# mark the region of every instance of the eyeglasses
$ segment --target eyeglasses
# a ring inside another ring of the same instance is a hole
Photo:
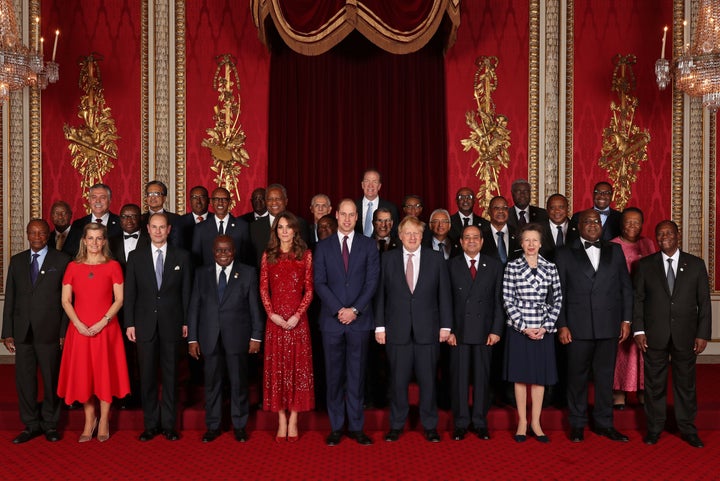
[[[120,217],[122,219],[136,219],[140,217],[140,215],[136,214],[121,214]]]
[[[211,201],[218,203],[225,203],[230,201],[230,199],[229,198],[221,197],[213,197],[212,196]]]
[[[457,200],[471,200],[475,197],[472,195],[457,195]]]
[[[594,190],[594,194],[600,196],[611,196],[613,191],[611,190],[606,190],[602,191],[598,190]]]
[[[161,192],[153,191],[155,192],[147,192],[146,195],[148,197],[155,197],[166,196]]]
[[[430,223],[431,224],[435,225],[436,224],[450,224],[450,221],[448,220],[431,220]]]

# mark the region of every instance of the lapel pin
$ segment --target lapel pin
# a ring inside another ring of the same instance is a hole
[[[43,271],[42,269],[40,272],[41,275],[44,275],[45,273],[44,269]]]
[[[235,272],[233,277],[236,279],[239,278],[239,273]]]
[[[174,270],[177,271],[178,271],[180,270],[180,266],[178,265],[176,266],[175,266]]]

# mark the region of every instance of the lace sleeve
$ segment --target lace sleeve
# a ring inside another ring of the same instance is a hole
[[[305,251],[303,258],[304,264],[304,293],[303,298],[295,314],[299,318],[306,312],[313,298],[313,274],[312,255],[309,249]]]
[[[268,317],[270,317],[274,312],[272,308],[272,302],[270,297],[269,278],[268,266],[265,252],[263,253],[261,261],[260,274],[260,293],[262,302],[265,310]]]

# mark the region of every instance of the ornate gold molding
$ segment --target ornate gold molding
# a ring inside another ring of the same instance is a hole
[[[175,0],[175,129],[175,157],[174,161],[175,175],[175,211],[180,214],[184,213],[186,208],[185,196],[186,184],[186,95],[186,68],[185,27],[186,23],[185,0]]]
[[[29,88],[29,148],[30,200],[30,218],[37,218],[42,217],[42,177],[41,154],[41,91],[37,88]],[[32,0],[30,3],[29,18],[40,17],[40,0]],[[30,23],[30,38],[34,38],[35,32],[40,28],[38,23],[34,21]]]
[[[559,82],[560,50],[560,0],[546,0],[544,20],[545,30],[544,40],[545,44],[544,57],[541,61],[544,66],[544,90],[540,99],[541,111],[540,121],[541,125],[541,132],[544,136],[544,140],[541,146],[543,158],[540,162],[538,173],[543,171],[543,190],[537,189],[538,195],[543,194],[540,199],[545,199],[549,195],[560,191],[559,177],[560,149],[560,86]]]
[[[150,143],[149,106],[149,0],[143,0],[141,7],[141,145],[140,180],[140,198],[144,198],[144,186],[149,180],[149,147]]]
[[[528,110],[528,181],[531,186],[531,201],[534,205],[538,203],[539,135],[540,99],[539,101],[540,80],[540,0],[530,0],[529,11],[529,82],[528,93],[529,97]]]
[[[574,1],[568,0],[566,12],[566,38],[565,43],[566,47],[565,76],[566,80],[565,89],[566,111],[565,128],[565,192],[568,199],[568,208],[569,212],[573,212],[573,162],[574,157],[573,153],[574,145],[573,141],[574,117],[574,6]]]

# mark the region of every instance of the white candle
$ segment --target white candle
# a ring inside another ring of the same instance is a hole
[[[661,58],[664,59],[665,57],[666,36],[667,35],[668,27],[666,26],[665,25],[663,34],[662,43]],[[57,42],[57,36],[56,38],[56,44]]]
[[[59,30],[56,30],[55,33],[55,37],[53,49],[52,58],[52,62],[55,62],[56,52],[58,41],[59,34]]]
[[[42,36],[40,39],[40,45],[41,45],[39,53],[41,58],[44,56],[44,39]]]
[[[35,17],[36,28],[35,31],[35,52],[39,54],[39,37],[40,25],[40,21],[39,17]]]
[[[683,23],[683,44],[689,46],[689,31],[688,24],[686,20],[684,20]]]

